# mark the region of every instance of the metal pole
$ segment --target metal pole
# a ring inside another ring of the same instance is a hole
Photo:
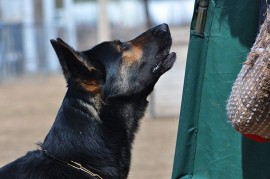
[[[110,32],[110,28],[109,23],[108,16],[107,12],[108,2],[107,0],[99,0],[99,8],[98,31],[98,43],[105,41],[106,41],[110,40],[110,36],[111,36]]]
[[[46,58],[46,71],[52,72],[56,72],[59,70],[59,66],[58,61],[56,58],[55,53],[52,48],[49,40],[53,38],[56,38],[55,25],[54,27],[55,8],[55,1],[53,0],[42,0],[43,14],[43,19],[44,37],[44,47]]]
[[[24,64],[24,68],[25,72],[29,72],[32,73],[37,71],[38,70],[37,55],[37,51],[35,41],[35,36],[34,17],[34,13],[33,8],[34,10],[34,5],[33,0],[24,0],[22,4],[23,4],[23,13],[24,11],[23,17],[25,17],[21,19],[23,19],[23,46]]]
[[[75,49],[77,46],[77,41],[76,28],[74,19],[73,8],[72,10],[74,3],[73,5],[74,1],[72,0],[64,0],[63,3],[65,15],[65,24],[67,35],[67,39],[68,43],[72,45]]]

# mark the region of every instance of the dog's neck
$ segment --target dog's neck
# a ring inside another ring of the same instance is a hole
[[[48,151],[55,156],[63,160],[72,160],[81,163],[90,169],[92,168],[106,178],[126,178],[129,171],[131,156],[131,147],[135,133],[138,127],[139,120],[143,115],[147,105],[146,100],[130,100],[127,102],[123,100],[112,101],[107,104],[101,104],[100,101],[99,96],[87,96],[79,93],[73,94],[72,90],[68,90],[54,123],[42,146],[42,148]]]

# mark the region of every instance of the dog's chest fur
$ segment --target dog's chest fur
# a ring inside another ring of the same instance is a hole
[[[104,104],[100,107],[97,103],[98,99],[88,96],[69,94],[69,90],[60,109],[55,122],[51,130],[46,138],[42,147],[62,159],[76,161],[90,168],[99,168],[98,173],[113,178],[113,176],[122,176],[119,178],[126,178],[129,172],[131,155],[131,146],[139,124],[139,120],[143,115],[147,105],[145,100],[140,101],[123,99],[121,100],[113,100],[108,104]]]

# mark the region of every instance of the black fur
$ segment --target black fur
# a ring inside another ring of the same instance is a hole
[[[50,179],[61,178],[95,178],[86,173],[65,164],[65,162],[75,161],[94,173],[98,174],[103,178],[127,178],[130,166],[131,156],[131,149],[135,134],[138,129],[140,119],[143,117],[147,104],[147,97],[153,89],[155,84],[161,75],[171,68],[176,58],[175,53],[169,53],[171,42],[171,37],[167,24],[162,24],[145,32],[141,35],[133,40],[126,42],[115,41],[102,43],[87,51],[79,52],[74,50],[60,39],[54,40],[50,40],[57,54],[63,70],[63,72],[68,84],[68,89],[55,121],[52,127],[41,146],[41,150],[37,150],[29,152],[24,156],[9,164],[0,169],[0,179],[29,179],[46,178]],[[43,153],[45,149],[50,156]]]

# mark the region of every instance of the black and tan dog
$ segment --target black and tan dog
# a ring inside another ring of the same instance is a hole
[[[98,45],[87,51],[80,52],[76,51],[60,39],[50,41],[55,50],[60,62],[68,85],[68,89],[55,121],[50,131],[41,145],[41,149],[29,152],[24,156],[9,164],[0,169],[0,179],[31,179],[46,178],[50,179],[67,178],[77,179],[82,178],[103,178],[107,179],[116,178],[127,178],[130,166],[132,142],[139,125],[139,120],[143,117],[147,104],[146,98],[151,92],[160,76],[170,69],[174,64],[176,57],[175,53],[169,53],[172,41],[169,29],[167,24],[162,24],[151,29],[145,32],[133,40],[126,42],[117,41],[105,42]]]

